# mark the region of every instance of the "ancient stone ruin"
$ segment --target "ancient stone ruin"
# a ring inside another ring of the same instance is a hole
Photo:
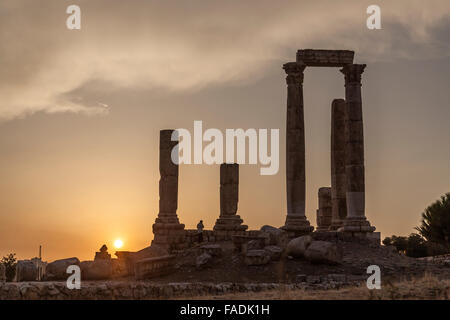
[[[198,230],[187,230],[177,216],[179,164],[173,157],[178,157],[178,133],[174,130],[160,130],[159,168],[160,173],[159,188],[159,213],[153,225],[154,238],[151,245],[137,252],[120,251],[115,253],[118,259],[112,259],[105,245],[95,255],[94,261],[80,261],[76,258],[57,260],[47,265],[45,280],[66,279],[66,267],[73,264],[80,265],[84,277],[88,279],[105,279],[122,276],[133,276],[137,279],[147,279],[176,271],[177,254],[185,255],[186,249],[197,248],[200,253],[195,264],[201,269],[222,254],[221,242],[226,241],[235,254],[242,256],[246,265],[261,265],[290,256],[292,258],[304,258],[314,263],[338,264],[342,256],[336,241],[353,241],[359,243],[380,245],[379,233],[374,233],[375,228],[371,226],[365,215],[364,145],[361,88],[361,77],[366,65],[353,63],[354,52],[343,50],[308,50],[298,50],[296,61],[284,64],[283,68],[287,75],[286,144],[286,190],[287,210],[285,224],[280,228],[264,226],[259,230],[247,230],[248,226],[243,224],[243,219],[237,214],[239,198],[239,165],[230,163],[220,164],[220,214],[212,230],[203,230],[203,243],[199,243]],[[308,67],[339,67],[345,78],[345,99],[334,99],[331,106],[331,187],[321,187],[318,192],[317,227],[315,233],[306,216],[305,133],[303,91],[304,71]],[[19,272],[22,277],[31,272],[31,278],[35,278],[34,268],[29,264],[21,263]]]
[[[108,252],[108,249],[106,245],[104,243],[100,249],[100,251],[98,252],[96,252],[95,256],[94,261],[97,260],[111,260],[111,256]]]
[[[245,225],[242,225],[243,221],[237,214],[239,193],[239,164],[222,164],[220,167],[220,215],[216,222],[214,229],[216,231],[222,230],[229,231],[244,231],[249,227]]]
[[[329,229],[348,232],[354,235],[361,235],[375,230],[365,216],[364,146],[361,89],[361,76],[366,66],[366,64],[353,64],[354,52],[345,50],[307,50],[298,50],[296,62],[286,63],[283,67],[287,75],[287,106],[286,151],[287,212],[286,222],[283,229],[296,235],[308,233],[312,231],[305,214],[305,192],[306,188],[305,169],[305,140],[303,90],[304,70],[308,67],[341,67],[341,71],[345,77],[345,100],[334,100],[332,106],[332,145],[331,149],[332,187],[332,220]]]
[[[361,77],[366,65],[353,63],[354,52],[346,50],[308,50],[298,50],[296,61],[284,64],[283,68],[287,75],[286,162],[287,209],[285,226],[280,227],[292,238],[309,234],[314,230],[305,215],[306,178],[305,171],[305,133],[303,91],[304,70],[308,67],[339,67],[345,78],[345,99],[334,99],[331,106],[331,187],[319,188],[319,208],[317,212],[317,232],[344,232],[350,237],[362,237],[375,230],[366,218],[365,213],[364,148],[361,89]],[[180,223],[177,216],[178,174],[179,166],[171,161],[172,149],[178,145],[176,139],[172,140],[173,130],[161,130],[160,135],[160,211],[153,227],[155,237],[152,243],[166,248],[170,251],[177,250],[193,245],[196,240],[196,230],[185,230],[184,225]],[[240,248],[243,244],[261,239],[260,231],[248,231],[241,218],[237,213],[239,195],[239,164],[222,164],[220,168],[220,214],[212,231],[204,230],[204,242],[213,242],[233,239],[234,244]]]
[[[317,211],[317,226],[316,231],[327,231],[330,229],[332,221],[332,214],[331,191],[331,187],[321,187],[318,192],[318,197],[319,201],[318,202],[319,208]]]
[[[160,200],[159,201],[159,213],[153,226],[154,239],[152,243],[171,250],[178,249],[183,249],[185,246],[185,239],[184,224],[180,223],[176,212],[178,205],[178,184],[179,168],[178,164],[172,161],[172,149],[176,148],[178,144],[178,139],[172,140],[172,135],[177,133],[173,130],[160,130],[160,147],[159,168],[160,172],[159,191]],[[178,156],[177,151],[173,156]]]

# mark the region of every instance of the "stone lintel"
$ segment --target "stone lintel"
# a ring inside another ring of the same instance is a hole
[[[354,55],[354,51],[346,50],[334,50],[312,49],[297,50],[297,62],[302,63],[307,66],[320,67],[342,67],[349,64],[353,64]]]

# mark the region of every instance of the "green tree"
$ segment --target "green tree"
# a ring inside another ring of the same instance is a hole
[[[448,249],[450,249],[450,193],[447,193],[438,200],[426,208],[424,212],[422,213],[421,226],[415,228],[423,238],[430,242],[439,244],[444,246]]]
[[[6,279],[7,281],[11,281],[14,279],[16,271],[17,260],[15,256],[17,254],[13,253],[11,253],[1,258],[0,263],[4,265],[5,267],[5,273]]]

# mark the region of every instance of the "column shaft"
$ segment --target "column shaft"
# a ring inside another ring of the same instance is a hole
[[[317,222],[317,226],[316,231],[328,231],[331,225],[332,221],[332,212],[331,191],[331,187],[323,187],[318,189],[318,199]]]
[[[283,228],[288,231],[292,231],[297,234],[311,232],[313,228],[310,225],[305,215],[305,198],[306,194],[305,165],[305,138],[304,117],[303,94],[303,81],[305,65],[293,62],[284,65],[283,67],[287,75],[286,79],[287,85],[287,110],[286,133],[286,172],[287,194],[287,214],[285,226]]]
[[[332,223],[330,227],[331,230],[336,230],[343,225],[343,222],[347,215],[346,200],[346,187],[345,143],[345,124],[346,104],[344,99],[336,99],[332,101],[331,132],[331,183],[332,187],[331,191],[332,211]]]
[[[174,249],[181,249],[184,245],[184,224],[180,224],[177,214],[178,194],[178,176],[179,172],[178,159],[178,139],[172,142],[172,135],[175,130],[160,130],[160,143],[159,166],[160,175],[159,188],[159,212],[157,217],[153,226],[154,239],[152,243],[166,247],[171,250]],[[173,155],[174,159],[172,159],[172,151],[174,150]]]
[[[364,151],[363,121],[362,114],[361,81],[361,76],[365,69],[366,65],[362,64],[348,64],[341,71],[345,76],[346,107],[345,132],[345,154],[346,176],[346,189],[347,217],[344,223],[343,231],[358,232],[369,232],[374,231],[375,227],[371,227],[365,216],[365,184]]]
[[[214,228],[214,230],[240,231],[244,231],[249,227],[246,225],[242,225],[243,220],[237,215],[239,195],[239,164],[221,164],[220,169],[220,217],[216,221]]]

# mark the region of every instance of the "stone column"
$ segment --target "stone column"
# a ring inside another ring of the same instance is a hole
[[[371,226],[365,215],[365,203],[364,146],[361,88],[361,76],[366,66],[365,64],[350,64],[345,66],[341,71],[345,76],[346,99],[345,140],[346,189],[347,215],[343,227],[338,230],[355,233],[373,232],[375,228]]]
[[[178,164],[172,161],[172,150],[178,146],[178,139],[171,141],[174,130],[160,130],[160,147],[159,168],[160,172],[159,191],[160,200],[159,201],[159,213],[153,225],[154,239],[152,243],[171,249],[178,249],[183,247],[185,235],[184,230],[184,224],[180,224],[177,214],[178,192],[178,180],[179,168]],[[178,149],[174,154],[178,163]]]
[[[318,199],[317,222],[317,226],[316,231],[328,231],[331,225],[332,219],[332,214],[331,191],[331,187],[323,187],[318,189]]]
[[[220,165],[220,216],[217,220],[213,230],[218,231],[218,230],[235,231],[244,231],[249,227],[242,224],[243,220],[237,215],[239,192],[239,164],[224,164],[226,163]]]
[[[286,79],[287,85],[287,111],[286,134],[286,171],[287,193],[287,215],[285,225],[281,228],[296,236],[310,232],[314,229],[310,224],[305,215],[305,143],[303,97],[303,82],[305,65],[295,62],[291,62],[284,65],[283,67],[287,75]]]
[[[331,192],[332,214],[332,222],[329,230],[336,230],[342,227],[347,214],[346,199],[346,182],[345,149],[345,116],[346,104],[344,99],[335,99],[332,103],[331,130]]]

